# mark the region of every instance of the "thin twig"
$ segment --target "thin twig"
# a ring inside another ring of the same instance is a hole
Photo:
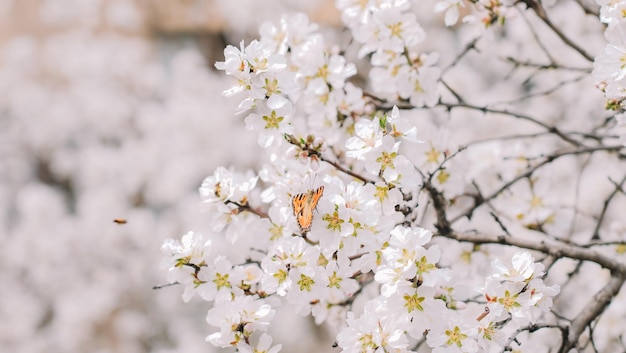
[[[444,74],[453,67],[468,53],[473,49],[476,49],[476,44],[480,38],[481,37],[476,37],[468,43],[465,47],[455,58],[452,63],[451,63],[446,67],[442,69],[442,73],[441,76],[443,77]]]
[[[491,194],[483,198],[483,203],[490,201],[519,181],[532,175],[535,171],[559,158],[569,155],[576,155],[589,153],[593,153],[599,151],[613,151],[622,149],[624,146],[602,146],[598,147],[586,148],[566,151],[544,157],[545,159],[541,162],[530,168],[507,182]],[[475,208],[480,205],[476,205],[463,212],[450,220],[451,223],[454,223],[460,219],[467,216],[473,212]]]
[[[560,350],[561,353],[566,353],[576,346],[580,336],[587,326],[595,319],[600,316],[620,290],[626,279],[626,273],[623,269],[620,271],[615,271],[608,283],[591,298],[588,303],[586,303],[581,311],[573,320],[569,330],[568,340],[563,344]]]
[[[533,9],[536,14],[562,41],[576,51],[587,60],[591,62],[594,62],[594,57],[589,54],[583,49],[566,36],[559,28],[554,25],[548,17],[545,10],[542,5],[540,1],[536,0],[522,0],[523,3],[527,4],[528,7]]]
[[[365,184],[369,183],[374,184],[374,181],[367,178],[359,174],[355,173],[348,169],[343,167],[339,164],[324,157],[324,156],[320,155],[319,158],[320,160],[325,162],[329,164],[338,170],[358,180],[359,180]]]
[[[579,146],[582,144],[578,141],[573,139],[561,131],[557,127],[549,125],[537,119],[527,115],[519,113],[512,112],[507,110],[495,109],[481,106],[477,106],[469,104],[463,103],[451,103],[439,102],[438,105],[445,107],[450,110],[453,108],[463,108],[480,111],[484,113],[490,113],[506,115],[531,122],[543,128],[547,131],[556,135],[565,141],[575,146]]]
[[[559,330],[564,338],[567,337],[566,329],[558,325],[550,324],[532,324],[527,326],[521,327],[514,331],[510,336],[503,348],[502,353],[508,352],[512,351],[511,343],[517,340],[516,339],[519,334],[526,331],[532,333],[545,328],[555,328]]]
[[[609,205],[612,200],[622,188],[622,186],[626,181],[626,174],[620,182],[616,184],[614,189],[610,195],[605,200],[595,228],[591,239],[596,240],[600,239],[599,231],[605,217],[607,209],[608,209]]]
[[[538,251],[545,254],[559,258],[565,257],[580,260],[594,262],[605,268],[619,273],[626,274],[626,264],[602,253],[589,248],[567,243],[553,239],[545,239],[539,240],[515,237],[511,237],[504,235],[480,234],[466,234],[457,232],[449,229],[447,233],[440,230],[438,235],[464,242],[469,242],[475,244],[498,244],[517,247],[525,249]]]

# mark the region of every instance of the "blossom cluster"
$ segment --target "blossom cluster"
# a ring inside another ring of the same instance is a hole
[[[203,181],[199,193],[213,230],[224,235],[236,248],[248,250],[245,257],[234,261],[216,252],[203,235],[190,231],[180,241],[168,240],[162,247],[169,282],[183,284],[185,301],[197,296],[214,304],[207,314],[207,322],[218,329],[206,339],[218,347],[236,347],[242,351],[279,351],[268,332],[277,307],[285,304],[301,315],[312,315],[317,323],[329,322],[337,331],[337,345],[347,352],[412,351],[424,341],[435,352],[487,352],[504,348],[508,336],[547,312],[560,288],[543,283],[543,268],[528,251],[514,253],[510,264],[494,258],[492,266],[471,279],[463,279],[441,263],[442,252],[431,231],[417,224],[419,202],[424,190],[434,190],[449,177],[444,173],[450,152],[427,148],[432,158],[414,160],[407,151],[425,144],[414,123],[395,105],[386,107],[379,102],[409,103],[416,107],[433,106],[438,102],[437,83],[441,72],[434,66],[436,54],[418,54],[419,43],[425,35],[406,1],[381,1],[362,7],[338,0],[343,20],[361,46],[358,53],[370,57],[373,94],[368,94],[346,80],[357,73],[355,66],[333,47],[327,47],[316,26],[304,15],[284,16],[278,25],[267,23],[261,27],[261,39],[225,48],[225,60],[215,64],[235,81],[224,95],[242,97],[237,111],[245,115],[246,127],[259,135],[257,141],[270,162],[256,172],[241,172],[221,167]]]
[[[596,58],[594,74],[600,83],[601,87],[607,98],[613,102],[612,105],[619,105],[626,98],[625,91],[625,82],[626,72],[623,63],[623,58],[626,52],[626,21],[622,15],[626,2],[620,1],[608,2],[601,7],[601,20],[608,25],[604,33],[608,43],[605,48],[605,52]]]
[[[235,346],[244,351],[267,351],[272,341],[266,331],[275,313],[272,307],[284,300],[302,314],[312,314],[317,322],[344,320],[347,325],[338,334],[337,343],[345,352],[356,352],[381,350],[410,351],[409,346],[424,337],[434,352],[486,352],[503,347],[506,335],[512,329],[502,330],[502,323],[512,319],[518,325],[528,324],[539,314],[549,309],[552,304],[551,298],[558,293],[558,285],[546,286],[541,279],[543,266],[535,262],[529,252],[521,252],[514,255],[510,264],[505,264],[498,259],[494,260],[491,273],[476,293],[482,293],[482,300],[467,301],[473,296],[456,286],[448,269],[437,267],[441,252],[437,245],[429,246],[432,234],[424,228],[396,226],[385,235],[369,233],[368,241],[378,246],[360,251],[358,255],[350,257],[343,254],[344,248],[323,247],[321,242],[312,244],[299,237],[286,236],[278,237],[270,233],[275,226],[269,229],[262,228],[255,236],[267,238],[264,242],[258,240],[255,245],[266,244],[268,253],[260,259],[233,266],[225,257],[211,253],[211,243],[204,241],[201,235],[189,231],[180,241],[169,240],[162,246],[165,257],[163,266],[169,269],[168,280],[183,284],[185,289],[184,299],[188,300],[195,294],[215,304],[207,315],[207,322],[220,330],[208,336],[207,341],[222,347]],[[379,286],[379,293],[366,301],[360,315],[348,309],[362,290],[372,283]],[[350,239],[335,235],[347,244]],[[271,351],[278,351],[281,345],[275,345]],[[323,255],[332,251],[332,258]]]
[[[461,10],[466,10],[462,12],[470,12],[465,8],[471,8],[471,13],[464,15],[462,21],[466,23],[480,24],[480,27],[488,27],[497,24],[504,24],[507,19],[515,16],[515,10],[514,6],[515,2],[510,0],[479,0],[475,1],[461,0],[441,0],[436,3],[434,8],[435,12],[445,12],[444,19],[446,26],[452,26],[456,24],[461,16]]]
[[[360,57],[371,55],[370,62],[372,66],[369,77],[371,81],[372,90],[378,97],[392,100],[403,99],[408,100],[413,106],[433,106],[439,98],[436,85],[440,75],[440,69],[435,66],[438,55],[423,53],[419,50],[419,45],[425,38],[425,32],[417,21],[415,14],[410,11],[410,1],[390,1],[361,3],[350,1],[337,1],[337,7],[341,12],[343,21],[353,34],[355,41],[362,45],[358,53]]]
[[[616,116],[617,125],[615,130],[619,135],[624,143],[626,143],[626,116],[624,115],[626,95],[626,69],[624,65],[624,60],[626,57],[626,21],[623,15],[626,5],[626,1],[610,1],[612,2],[601,1],[600,18],[607,26],[604,34],[607,41],[604,52],[595,59],[593,74],[597,81],[597,85],[602,91],[607,99],[606,108],[620,113]]]

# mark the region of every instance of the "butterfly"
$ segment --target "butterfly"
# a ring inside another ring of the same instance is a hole
[[[306,233],[310,231],[313,217],[313,209],[314,211],[323,193],[324,186],[320,186],[315,190],[309,190],[308,192],[295,195],[292,199],[292,204],[293,212],[302,234]]]

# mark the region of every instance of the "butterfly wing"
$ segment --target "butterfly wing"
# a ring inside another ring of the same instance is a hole
[[[324,186],[319,186],[315,191],[311,191],[309,195],[311,196],[310,198],[311,210],[314,210],[316,207],[322,195],[324,190]]]
[[[307,199],[308,195],[304,193],[303,193],[293,196],[292,200],[292,204],[293,212],[294,216],[298,217],[304,207],[306,199]]]
[[[324,186],[320,186],[318,189],[309,191],[309,192],[296,195],[292,198],[292,204],[294,215],[300,228],[302,234],[309,231],[311,227],[313,216],[313,211],[316,207],[323,193]]]

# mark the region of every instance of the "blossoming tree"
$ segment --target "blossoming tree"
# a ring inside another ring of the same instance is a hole
[[[234,81],[224,95],[240,101],[237,113],[245,117],[246,127],[256,133],[265,164],[255,172],[221,167],[203,181],[199,191],[213,234],[186,233],[181,240],[167,240],[162,247],[168,282],[181,284],[184,301],[197,296],[208,302],[207,323],[215,328],[206,339],[217,347],[235,347],[242,352],[278,352],[282,347],[268,334],[277,306],[289,306],[293,313],[312,316],[317,324],[328,323],[335,333],[335,349],[350,352],[611,352],[626,349],[626,337],[615,325],[623,325],[626,237],[623,217],[626,149],[620,140],[623,108],[625,41],[624,1],[603,2],[599,13],[583,1],[549,5],[539,1],[484,1],[442,0],[433,5],[403,0],[335,1],[346,31],[326,34],[303,14],[285,15],[279,23],[262,24],[259,39],[225,48],[224,61],[214,64]],[[231,258],[213,248],[214,237],[225,237],[241,255]],[[607,50],[594,59],[589,50],[603,51],[601,45],[585,49],[586,39],[599,39],[605,29],[599,22],[606,23]],[[444,12],[443,27],[420,25],[418,13],[431,23],[433,12]],[[575,18],[564,19],[557,14],[564,9]],[[321,345],[315,351],[333,350]]]

